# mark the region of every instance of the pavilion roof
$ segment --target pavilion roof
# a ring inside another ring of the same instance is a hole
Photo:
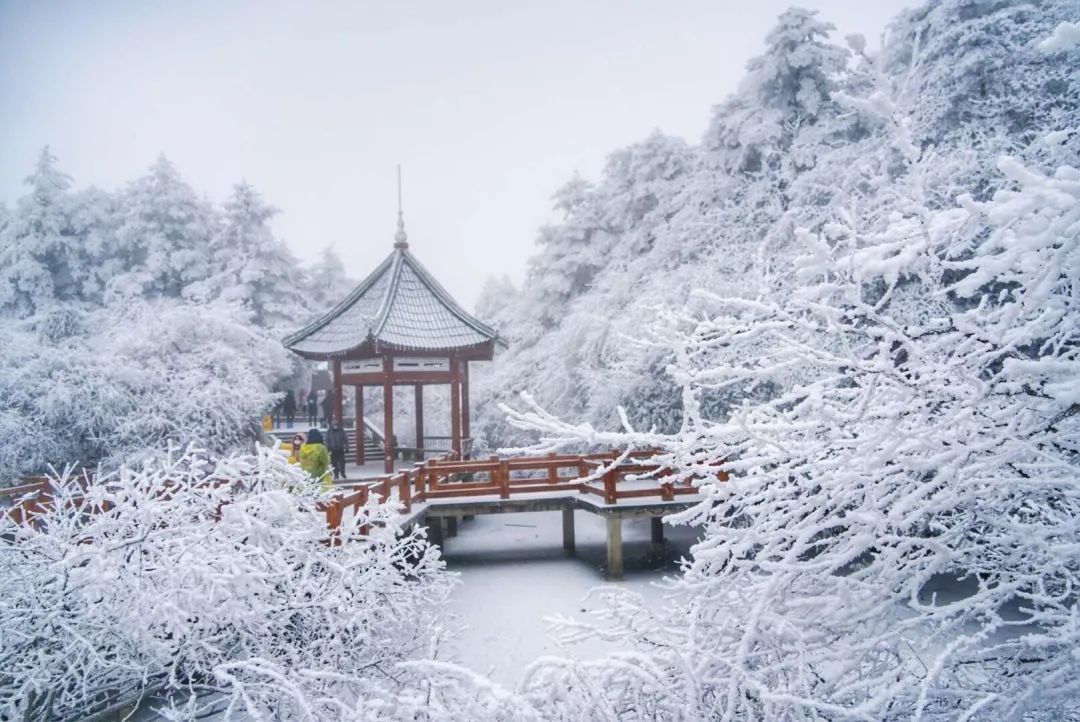
[[[496,331],[464,311],[409,251],[399,220],[400,239],[389,256],[339,304],[314,322],[286,338],[284,342],[289,349],[307,358],[326,358],[344,356],[366,345],[372,354],[387,348],[399,350],[442,351],[473,347],[499,340]]]

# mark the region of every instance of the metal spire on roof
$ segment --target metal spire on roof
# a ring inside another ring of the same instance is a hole
[[[402,192],[401,167],[398,163],[397,170],[398,210],[397,230],[394,236],[394,248],[399,249],[408,249],[407,235],[405,231],[402,206]]]

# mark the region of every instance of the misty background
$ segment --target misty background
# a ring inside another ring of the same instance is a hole
[[[744,3],[691,0],[675,3],[602,1],[588,2],[255,3],[0,2],[0,200],[12,206],[41,147],[48,144],[77,185],[115,188],[140,175],[164,152],[191,186],[218,202],[243,178],[283,212],[274,219],[275,230],[306,263],[332,244],[355,279],[365,276],[390,249],[396,210],[395,165],[404,167],[406,224],[414,251],[462,303],[471,308],[486,275],[505,274],[520,283],[539,226],[552,217],[550,195],[576,173],[595,178],[608,151],[640,139],[656,128],[697,143],[709,119],[707,108],[735,90],[747,60],[762,51],[764,37],[790,0]],[[874,46],[888,19],[909,3],[896,0],[873,2],[799,2],[839,28],[834,37],[861,31]]]

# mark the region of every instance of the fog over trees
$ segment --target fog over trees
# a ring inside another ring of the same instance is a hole
[[[274,404],[274,386],[296,373],[295,362],[280,344],[280,337],[332,305],[351,284],[331,248],[312,266],[301,263],[267,225],[274,211],[248,183],[240,182],[222,205],[211,204],[187,184],[163,155],[143,175],[117,191],[77,190],[47,147],[26,181],[27,192],[3,217],[0,232],[0,373],[0,428],[9,440],[0,451],[0,477],[8,481],[20,475],[41,472],[50,464],[122,462],[147,457],[173,443],[197,442],[204,448],[221,452],[251,444],[262,415]]]

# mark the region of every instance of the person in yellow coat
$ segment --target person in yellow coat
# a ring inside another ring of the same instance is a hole
[[[332,478],[329,471],[331,461],[329,453],[323,442],[322,435],[318,428],[313,428],[308,432],[306,441],[299,450],[299,466],[317,481],[321,482],[323,490],[328,490],[332,488]]]

